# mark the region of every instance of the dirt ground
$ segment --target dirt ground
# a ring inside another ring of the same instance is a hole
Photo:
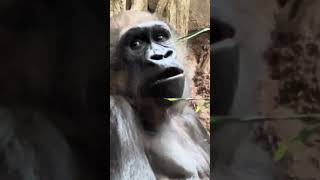
[[[192,80],[193,80],[192,88],[191,95],[192,93],[192,98],[197,99],[192,101],[192,104],[197,112],[201,122],[210,135],[210,99],[209,101],[210,95],[210,45],[209,34],[204,34],[196,38],[189,43],[189,47],[192,51],[192,54],[189,56],[190,66],[196,67],[192,69],[194,72]],[[196,110],[198,106],[198,111]]]
[[[269,70],[269,78],[263,84],[262,96],[264,100],[262,104],[263,113],[269,115],[307,114],[310,113],[320,113],[320,30],[319,25],[320,15],[314,7],[319,7],[320,1],[313,1],[309,3],[295,1],[291,5],[282,8],[276,16],[276,23],[275,28],[271,34],[272,43],[266,52],[265,57]],[[288,146],[288,151],[282,160],[275,162],[275,174],[278,180],[320,180],[320,132],[314,133],[307,139],[305,143],[291,142],[292,139],[298,136],[301,132],[307,128],[313,128],[320,125],[319,119],[312,118],[302,119],[275,120],[264,123],[262,130],[264,138],[271,153],[274,153],[277,146],[281,143],[286,143]]]
[[[201,122],[209,134],[210,132],[210,100],[204,100],[210,98],[210,33],[204,33],[188,41],[188,47],[191,53],[188,58],[189,63],[191,71],[193,76],[192,78],[193,82],[192,87],[192,98],[201,100],[196,100],[192,101],[193,106],[194,104],[195,109],[200,108],[198,112],[199,117]],[[189,31],[193,31],[210,26],[210,0],[203,0],[202,4],[195,0],[191,0],[191,4],[189,26]]]

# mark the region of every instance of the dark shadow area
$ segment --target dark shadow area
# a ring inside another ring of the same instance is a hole
[[[105,22],[102,3],[83,0],[34,1],[9,0],[0,2],[0,155],[0,179],[12,180],[17,179],[45,179],[60,180],[83,179],[106,179],[107,144],[106,107],[106,75],[107,71],[106,54],[106,43]]]
[[[235,34],[235,29],[228,24],[219,20],[216,18],[212,18],[210,19],[210,23],[211,25],[213,30],[211,33],[210,38],[210,42],[212,43],[216,43],[226,39],[233,38],[234,38]]]
[[[235,92],[237,88],[238,79],[239,63],[239,51],[237,43],[235,39],[235,29],[230,25],[215,18],[211,18],[211,29],[213,29],[211,36],[211,53],[212,51],[211,60],[212,58],[211,70],[213,77],[213,87],[217,87],[212,89],[213,101],[212,111],[211,112],[215,115],[226,115],[230,111],[233,101]]]

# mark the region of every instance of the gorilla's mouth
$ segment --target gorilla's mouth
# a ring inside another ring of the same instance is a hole
[[[155,77],[155,81],[151,84],[155,85],[168,82],[169,81],[174,81],[175,79],[184,78],[184,71],[182,69],[174,67],[171,67],[164,70],[164,71]]]
[[[181,98],[183,94],[184,89],[185,77],[184,71],[182,69],[175,67],[169,67],[171,68],[167,68],[158,74],[150,81],[149,81],[143,89],[143,96],[147,97],[162,98]]]

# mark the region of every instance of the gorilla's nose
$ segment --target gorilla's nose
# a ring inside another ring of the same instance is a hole
[[[164,56],[160,54],[153,54],[155,55],[151,55],[150,59],[155,60],[162,60]]]
[[[150,56],[150,59],[153,60],[161,60],[167,58],[169,58],[173,53],[173,51],[171,50],[169,50],[164,53],[154,54]]]

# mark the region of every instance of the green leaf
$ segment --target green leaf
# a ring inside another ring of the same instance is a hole
[[[203,104],[203,105],[205,108],[209,108],[210,104],[210,101],[205,101]]]
[[[196,107],[195,111],[196,113],[200,112],[201,109],[197,104]]]
[[[277,148],[275,152],[274,153],[274,161],[278,161],[282,159],[286,153],[288,149],[288,146],[284,143],[280,143]]]
[[[181,100],[177,98],[163,98],[169,101],[176,101]]]
[[[299,132],[298,136],[297,136],[291,140],[294,142],[300,142],[304,144],[306,144],[307,141],[310,136],[314,134],[319,132],[320,128],[318,125],[317,127],[311,128],[305,128]]]
[[[224,120],[222,119],[220,119],[215,116],[214,116],[212,117],[211,118],[211,123],[216,124]]]
[[[211,121],[212,123],[216,123],[216,122],[215,118],[211,117]]]
[[[210,119],[211,127],[212,128],[214,129],[216,125],[216,121],[215,118],[211,117]]]

